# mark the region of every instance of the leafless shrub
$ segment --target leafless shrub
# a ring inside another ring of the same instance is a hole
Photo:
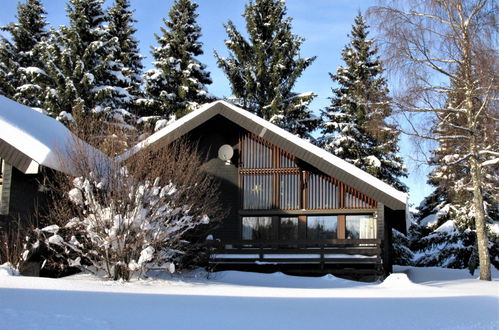
[[[102,271],[110,278],[128,280],[133,273],[144,274],[151,268],[165,268],[172,271],[177,267],[185,267],[184,258],[187,252],[200,245],[209,229],[216,225],[221,216],[218,200],[218,184],[207,174],[201,170],[203,162],[194,147],[185,141],[179,141],[159,149],[141,151],[123,163],[116,161],[90,149],[86,143],[75,139],[72,152],[62,157],[76,178],[57,173],[53,182],[53,206],[48,218],[50,225],[35,231],[36,237],[31,242],[31,247],[42,244],[51,252],[48,263],[58,263],[62,267],[75,267],[92,271]],[[120,153],[129,142],[124,136],[111,132],[91,141],[111,156]]]
[[[21,257],[24,250],[24,248],[26,233],[30,231],[29,226],[25,225],[21,225],[20,219],[12,219],[7,221],[4,225],[0,226],[0,264],[6,263],[8,262],[18,269],[21,261]]]

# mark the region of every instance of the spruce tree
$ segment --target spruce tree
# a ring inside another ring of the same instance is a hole
[[[136,113],[136,102],[142,95],[141,87],[142,83],[142,73],[143,67],[142,62],[142,57],[139,52],[139,48],[138,41],[134,37],[136,30],[133,24],[137,22],[133,17],[133,10],[130,9],[130,4],[129,0],[115,0],[113,7],[109,8],[108,19],[109,19],[108,32],[110,38],[116,38],[116,44],[114,52],[113,60],[117,65],[117,70],[112,72],[115,78],[115,85],[125,90],[129,97],[122,100],[122,107],[129,112]]]
[[[427,250],[432,250],[433,258],[421,258],[418,263],[424,266],[431,266],[438,261],[443,266],[446,259],[451,259],[454,267],[474,269],[477,265],[474,259],[475,239],[475,222],[472,201],[471,182],[469,181],[470,169],[464,161],[469,153],[466,143],[453,137],[462,134],[462,127],[466,122],[466,118],[461,112],[454,112],[446,115],[445,121],[435,124],[432,132],[439,142],[438,147],[433,150],[428,164],[434,167],[429,176],[428,183],[436,188],[428,197],[426,197],[419,207],[418,219],[422,226],[428,226],[425,220],[429,217],[435,218],[434,223],[427,234],[417,238],[418,244],[414,243],[416,252],[421,255],[428,254]],[[498,180],[492,167],[485,167],[482,189],[485,206],[485,217],[487,222],[492,223],[498,220],[499,210],[497,198]],[[466,250],[466,254],[449,251],[447,243],[442,249],[432,249],[441,242],[446,241],[452,242],[451,238],[434,231],[435,227],[440,226],[449,221],[453,222],[455,229],[452,234],[452,239],[468,243],[460,249]],[[451,84],[452,88],[447,96],[446,108],[459,109],[465,97],[463,93],[461,81],[455,80]],[[492,118],[484,116],[479,124],[481,127],[479,139],[485,144],[494,145],[496,135]],[[498,253],[497,244],[497,235],[492,232],[489,227],[489,246],[492,265],[499,266],[499,260],[495,259]],[[490,111],[486,105],[477,103],[476,107],[485,106],[484,111]],[[474,101],[480,103],[480,99]]]
[[[228,38],[225,43],[229,51],[229,56],[225,58],[215,53],[218,65],[224,72],[230,82],[232,91],[238,104],[249,111],[265,119],[275,123],[292,133],[308,139],[312,139],[311,133],[318,125],[319,119],[314,117],[308,106],[316,94],[310,93],[298,94],[292,90],[296,82],[306,68],[314,62],[315,58],[300,58],[300,47],[305,40],[292,33],[292,18],[286,16],[286,9],[284,1],[276,0],[251,0],[246,6],[243,16],[246,21],[247,39],[237,30],[233,22],[229,20],[225,27]]]
[[[321,126],[322,136],[320,140],[321,146],[339,157],[351,163],[400,190],[407,191],[407,186],[400,181],[400,177],[407,176],[406,170],[398,153],[398,133],[394,126],[387,123],[387,119],[392,113],[386,80],[382,77],[383,71],[382,65],[377,54],[378,50],[374,45],[374,39],[368,39],[368,27],[361,13],[359,13],[352,28],[350,43],[343,48],[342,57],[345,65],[338,68],[335,74],[330,74],[332,80],[338,84],[338,88],[333,89],[333,95],[330,107],[323,111],[324,120]]]
[[[1,30],[9,33],[11,37],[11,41],[0,35],[0,93],[1,93],[23,104],[33,107],[43,107],[43,93],[48,82],[48,78],[43,68],[43,64],[39,56],[40,49],[39,48],[40,43],[48,36],[47,25],[45,18],[46,12],[42,4],[39,0],[28,0],[17,5],[17,23],[12,23],[0,28]]]
[[[44,44],[43,58],[47,72],[54,82],[55,87],[47,94],[47,105],[54,113],[71,114],[76,117],[82,119],[90,113],[99,114],[111,114],[115,109],[120,109],[130,96],[126,90],[119,87],[115,74],[122,71],[122,64],[114,61],[117,38],[111,38],[106,27],[106,16],[102,7],[104,0],[69,0],[67,11],[69,19],[69,26],[62,26],[59,31],[52,31],[50,40]]]
[[[158,115],[164,117],[174,116],[179,117],[193,110],[200,104],[209,101],[206,85],[213,83],[209,73],[205,71],[206,66],[198,61],[195,57],[203,54],[202,43],[198,40],[201,36],[201,28],[196,22],[198,5],[189,0],[176,0],[170,10],[167,19],[163,19],[165,27],[160,27],[161,35],[155,34],[159,46],[151,48],[154,60],[153,64],[155,68],[145,72],[145,89],[146,97],[142,102],[144,109],[142,115]]]

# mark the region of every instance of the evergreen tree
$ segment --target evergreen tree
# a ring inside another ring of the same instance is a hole
[[[212,83],[209,73],[205,71],[205,65],[199,62],[195,57],[203,54],[202,43],[198,40],[201,36],[201,28],[196,22],[198,5],[189,0],[176,0],[168,13],[169,19],[163,19],[165,27],[161,27],[161,35],[155,34],[159,46],[151,48],[154,59],[153,64],[155,68],[145,73],[145,88],[146,98],[141,101],[144,107],[142,115],[158,115],[164,117],[168,117],[172,115],[179,117],[189,112],[200,104],[209,101],[206,85]]]
[[[246,27],[249,41],[237,30],[232,21],[229,20],[225,27],[228,37],[225,43],[229,51],[229,57],[225,58],[215,53],[218,65],[225,73],[231,85],[232,92],[238,104],[249,111],[280,126],[285,129],[304,138],[312,139],[310,134],[318,125],[319,119],[314,117],[308,106],[316,94],[310,93],[297,94],[293,90],[294,85],[305,69],[312,64],[315,58],[300,58],[300,47],[305,40],[292,33],[292,19],[286,16],[286,9],[284,1],[276,0],[251,0],[246,6],[243,16],[246,21]]]
[[[39,57],[39,45],[48,36],[47,23],[45,19],[46,12],[42,4],[39,0],[28,0],[17,5],[17,23],[11,23],[1,28],[2,31],[8,32],[11,36],[11,41],[0,35],[0,93],[21,103],[33,107],[42,107],[43,103],[42,97],[45,87],[48,82],[47,76],[43,68],[43,64]]]
[[[446,263],[441,260],[453,259],[452,266],[472,269],[477,266],[475,260],[471,257],[475,247],[474,218],[470,177],[470,169],[464,161],[469,152],[467,146],[463,141],[448,137],[458,136],[462,131],[461,127],[466,124],[466,117],[460,112],[446,114],[445,120],[435,125],[432,133],[439,141],[439,146],[433,152],[428,164],[434,167],[429,176],[428,183],[436,188],[428,197],[426,197],[419,207],[418,221],[424,226],[428,226],[425,219],[431,217],[435,219],[426,234],[417,238],[420,243],[414,249],[420,254],[443,241],[459,239],[464,242],[468,242],[465,249],[466,253],[455,253],[451,257],[451,252],[447,251],[448,243],[444,248],[431,252],[434,254],[433,258],[421,258],[417,263],[428,266],[433,265],[438,260],[441,266]],[[484,177],[482,189],[485,206],[485,215],[487,222],[492,223],[499,220],[499,211],[497,197],[498,180],[492,167],[484,167]],[[448,93],[446,107],[453,109],[459,109],[465,97],[461,87],[462,81],[454,80],[452,84],[452,90]],[[481,123],[480,140],[485,144],[493,145],[495,137],[494,127],[490,127],[494,119],[484,116]],[[499,260],[496,260],[497,254],[497,235],[492,232],[489,224],[489,246],[492,264],[499,265]],[[442,225],[447,221],[451,221],[456,225],[451,238],[431,230]],[[474,102],[480,102],[477,98]]]
[[[398,133],[394,127],[386,122],[392,112],[389,102],[387,83],[383,76],[383,70],[382,65],[377,54],[378,50],[374,45],[374,39],[368,39],[368,27],[360,12],[355,19],[351,34],[351,42],[342,50],[342,56],[345,66],[340,66],[335,74],[330,74],[333,81],[339,84],[339,88],[333,89],[332,105],[322,113],[325,119],[321,127],[322,135],[320,143],[326,150],[366,171],[376,177],[402,191],[407,191],[407,187],[398,178],[407,176],[406,170],[401,158],[397,154],[399,149],[397,145],[398,139]]]
[[[114,5],[109,11],[109,21],[108,32],[110,38],[116,38],[117,43],[115,47],[113,61],[117,63],[117,71],[112,72],[115,79],[115,85],[126,90],[126,92],[130,97],[123,99],[123,108],[129,112],[136,113],[136,102],[142,95],[141,87],[142,83],[142,74],[143,66],[141,62],[142,58],[139,52],[139,47],[138,42],[134,37],[136,30],[133,24],[137,21],[133,19],[133,12],[130,8],[130,4],[129,0],[115,0]]]
[[[122,64],[114,61],[117,44],[117,38],[111,38],[105,25],[107,18],[102,8],[103,0],[69,0],[67,11],[69,18],[69,26],[62,26],[59,31],[52,31],[50,40],[44,44],[43,60],[48,74],[53,80],[55,86],[47,95],[47,107],[55,113],[70,114],[82,119],[89,113],[109,114],[113,111],[122,107],[130,97],[127,91],[119,86],[116,77],[122,70]]]
[[[393,263],[397,265],[404,265],[411,266],[414,255],[413,251],[410,248],[410,242],[408,238],[402,233],[392,228],[392,240],[393,254],[394,258],[393,259]]]

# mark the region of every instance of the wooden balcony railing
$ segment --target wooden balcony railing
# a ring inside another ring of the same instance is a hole
[[[281,240],[259,241],[212,241],[212,248],[211,263],[217,263],[297,263],[340,264],[381,264],[381,240],[377,239],[328,239],[326,240],[293,240],[285,241]]]

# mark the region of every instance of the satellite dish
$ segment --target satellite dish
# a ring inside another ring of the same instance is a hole
[[[234,151],[232,147],[230,145],[226,144],[220,147],[218,151],[218,157],[225,162],[226,165],[230,165],[231,163],[230,159],[231,159],[234,153]]]

